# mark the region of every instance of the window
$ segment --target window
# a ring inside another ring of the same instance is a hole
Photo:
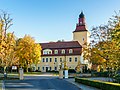
[[[61,52],[63,54],[65,54],[65,50],[63,48]]]
[[[50,62],[52,62],[52,58],[50,58]]]
[[[32,67],[32,70],[35,71],[35,67]]]
[[[41,68],[44,70],[44,67]]]
[[[50,52],[49,50],[49,54],[52,54],[51,50]]]
[[[48,62],[48,58],[46,58],[46,62]]]
[[[44,59],[43,57],[43,61],[44,63]]]
[[[40,67],[38,67],[38,71],[40,71]]]
[[[60,58],[60,62],[62,62],[62,58]]]
[[[57,58],[55,58],[55,62],[57,62]]]
[[[69,53],[73,53],[73,50],[71,49],[69,49]]]
[[[75,62],[77,62],[77,57],[75,57]]]
[[[50,72],[52,68],[50,66],[49,70],[50,68]]]
[[[73,61],[72,60],[71,56],[69,59],[69,62]]]
[[[43,54],[47,54],[47,51],[43,51]]]
[[[54,50],[54,54],[58,54],[58,50]]]
[[[83,40],[84,42],[84,37]]]
[[[52,50],[48,49],[44,49],[46,50],[43,50],[43,54],[52,54]]]
[[[54,69],[56,72],[57,68],[57,67],[55,67]]]

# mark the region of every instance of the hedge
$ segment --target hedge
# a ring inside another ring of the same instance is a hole
[[[108,77],[109,76],[109,72],[107,71],[105,72],[92,72],[92,76],[99,77]]]
[[[81,83],[87,85],[98,88],[104,90],[120,90],[120,84],[117,83],[105,82],[100,81],[96,80],[89,80],[85,78],[83,78],[75,77],[75,82]]]

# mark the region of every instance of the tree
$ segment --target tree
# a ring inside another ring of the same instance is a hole
[[[25,35],[25,36],[17,41],[18,42],[17,45],[17,53],[19,57],[19,62],[20,66],[25,68],[28,73],[28,67],[32,66],[31,65],[31,64],[35,64],[36,65],[40,62],[41,50],[41,46],[38,44],[36,44],[34,39],[29,35]]]
[[[6,68],[9,66],[13,66],[12,65],[17,63],[18,57],[17,59],[15,51],[16,43],[15,37],[14,33],[7,33],[7,31],[10,27],[12,24],[12,20],[9,15],[10,14],[8,14],[4,12],[3,11],[1,15],[0,13],[0,63],[1,67],[4,67],[4,72],[6,72]]]
[[[120,55],[119,57],[120,51],[119,53],[120,49],[120,16],[116,15],[113,19],[111,19],[107,25],[101,25],[97,27],[93,27],[93,29],[91,31],[91,42],[89,46],[84,48],[83,51],[84,49],[84,58],[88,60],[94,64],[101,65],[101,67],[108,68],[114,70],[118,70],[118,69],[120,65]]]
[[[120,12],[120,10],[118,14],[117,12],[115,16],[112,17],[115,17],[110,20],[112,21],[109,21],[110,27],[112,28],[111,31],[111,38],[112,38],[111,40],[114,44],[115,42],[115,49],[112,51],[114,51],[114,55],[118,66],[116,68],[117,70],[120,69],[120,15],[119,17]]]
[[[80,60],[79,60],[77,65],[75,69],[77,73],[83,72],[81,70],[81,65]]]

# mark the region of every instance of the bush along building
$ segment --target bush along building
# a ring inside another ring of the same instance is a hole
[[[81,66],[80,67],[81,73],[82,71],[82,69],[85,63],[82,56],[82,47],[84,47],[84,45],[83,45],[85,42],[89,42],[89,33],[86,27],[85,18],[84,14],[82,13],[84,12],[81,12],[78,19],[78,23],[76,24],[76,28],[73,32],[73,40],[71,41],[62,41],[54,42],[44,43],[40,43],[42,47],[41,58],[40,64],[38,64],[36,69],[39,69],[37,70],[42,72],[53,71],[59,71],[61,63],[63,63],[65,60],[68,67],[68,69],[75,69],[80,61]]]

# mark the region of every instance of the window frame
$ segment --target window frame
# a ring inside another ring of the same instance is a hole
[[[79,61],[78,60],[77,56],[76,58],[75,56],[75,62]]]
[[[70,56],[69,61],[70,62],[72,62],[72,58]]]
[[[52,62],[52,58],[50,58],[50,62]]]
[[[60,58],[60,62],[62,62],[62,58]]]
[[[57,58],[56,59],[55,57],[54,62],[57,62]]]
[[[46,62],[48,62],[48,58],[46,58]]]
[[[56,50],[58,49],[54,50],[54,54],[58,54],[58,50]]]
[[[42,58],[42,62],[45,62],[45,58]]]
[[[61,52],[61,54],[65,54],[65,49],[62,49]]]
[[[69,49],[69,54],[72,54],[73,53],[73,49]]]

